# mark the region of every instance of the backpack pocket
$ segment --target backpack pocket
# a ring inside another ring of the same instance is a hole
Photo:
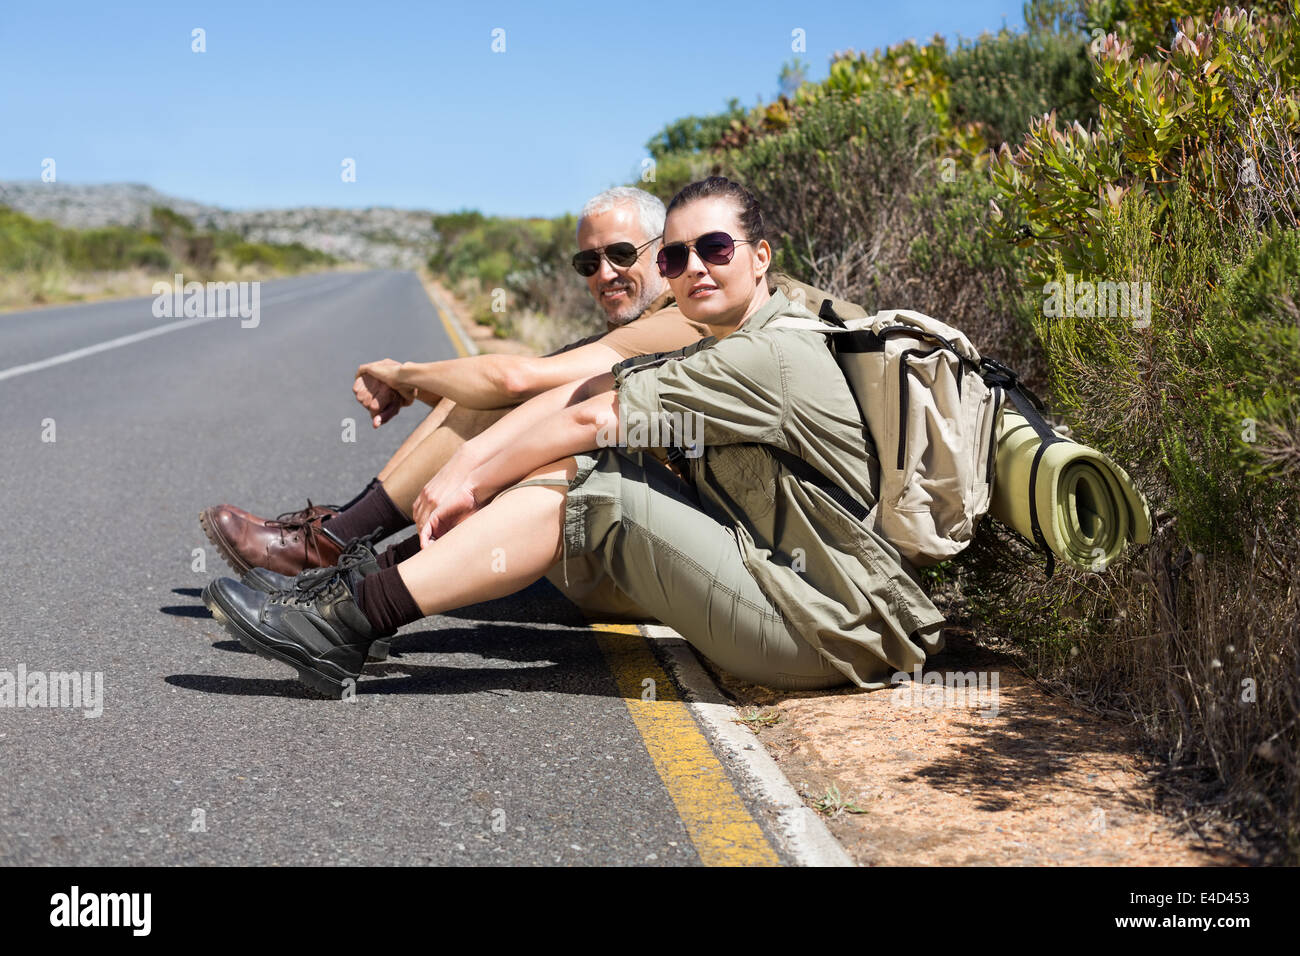
[[[983,498],[988,499],[982,456],[971,452],[974,436],[968,429],[976,426],[987,391],[978,377],[967,373],[959,356],[947,348],[924,343],[901,348],[892,365],[885,412],[893,419],[886,431],[897,436],[894,452],[881,462],[882,500],[889,506],[878,509],[880,533],[896,545],[905,557],[917,564],[933,563],[957,553],[971,538],[978,510],[971,494],[984,485]],[[987,448],[985,440],[973,443]]]

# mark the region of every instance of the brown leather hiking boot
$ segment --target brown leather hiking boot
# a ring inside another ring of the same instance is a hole
[[[347,542],[340,543],[321,527],[325,518],[338,513],[338,509],[328,506],[315,506],[309,500],[306,509],[281,515],[274,519],[265,519],[228,504],[205,508],[200,514],[200,523],[205,533],[231,567],[242,575],[255,567],[264,568],[283,575],[294,576],[310,568],[334,566]]]

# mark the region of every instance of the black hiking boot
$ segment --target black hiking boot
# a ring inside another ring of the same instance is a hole
[[[329,697],[340,698],[354,689],[376,634],[356,603],[352,589],[360,582],[361,574],[349,569],[319,569],[319,577],[302,586],[268,595],[226,577],[209,584],[203,591],[203,602],[240,643],[261,656],[294,666],[301,681]]]
[[[323,571],[327,572],[335,569],[310,569],[294,577],[263,568],[253,568],[240,579],[244,585],[269,595],[311,586],[313,582],[319,579]],[[359,571],[363,576],[378,572],[377,556],[373,546],[376,532],[350,541],[339,557],[337,568]],[[378,662],[386,660],[390,654],[391,642],[389,638],[377,638],[370,647],[368,660]]]

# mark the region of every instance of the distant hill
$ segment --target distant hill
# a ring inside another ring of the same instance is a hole
[[[230,230],[249,241],[285,244],[296,242],[342,259],[380,267],[416,268],[425,262],[437,238],[429,211],[386,208],[340,209],[321,207],[235,211],[166,195],[146,185],[132,183],[83,185],[29,181],[0,181],[0,203],[38,219],[47,219],[67,228],[96,228],[114,225],[148,228],[152,206],[165,206],[192,220],[199,229]]]

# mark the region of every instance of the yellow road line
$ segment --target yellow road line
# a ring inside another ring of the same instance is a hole
[[[434,298],[432,293],[423,280],[421,280],[421,285],[430,301],[436,314],[443,324],[448,336],[458,353],[459,357],[465,357],[470,354],[463,343],[461,330],[457,328],[449,316]]]
[[[676,686],[656,661],[644,636],[634,625],[591,625],[633,720],[703,863],[709,866],[780,866],[780,859],[732,785],[726,773],[677,691]]]

